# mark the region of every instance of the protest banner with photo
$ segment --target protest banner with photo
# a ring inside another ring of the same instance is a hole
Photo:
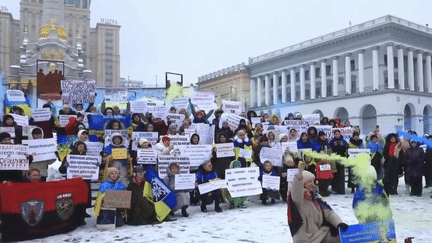
[[[282,166],[282,161],[283,151],[279,149],[274,148],[262,147],[260,153],[260,157],[261,163],[263,163],[268,160],[269,161],[274,165],[272,166]]]
[[[283,154],[286,150],[287,149],[289,149],[290,152],[298,152],[297,142],[282,142],[281,145],[281,149]]]
[[[239,197],[257,195],[262,193],[262,188],[260,182],[258,181],[259,173],[259,167],[248,167],[246,168],[227,169],[225,172],[225,179],[227,183],[227,187],[231,197]]]
[[[111,154],[113,158],[114,159],[118,159],[120,160],[127,159],[127,148],[113,148],[112,150],[112,154]]]
[[[211,124],[196,123],[194,124],[193,124],[188,128],[194,129],[196,134],[197,133],[200,137],[200,144],[213,144],[214,134],[215,130],[215,126],[209,125]]]
[[[176,129],[179,130],[179,129],[182,125],[184,120],[185,120],[185,115],[183,114],[178,114],[168,113],[166,117],[168,118],[171,123],[176,125]]]
[[[17,124],[17,125],[25,127],[23,126],[29,126],[29,120],[28,116],[24,115],[20,115],[11,113],[8,115],[11,115],[14,119],[14,120]]]
[[[280,187],[280,178],[279,176],[263,175],[262,178],[262,188],[279,191]]]
[[[188,98],[174,98],[172,102],[172,106],[176,108],[177,110],[177,111],[183,108],[187,110],[189,106],[189,102]]]
[[[237,130],[239,124],[241,119],[247,120],[247,119],[235,114],[231,114],[223,113],[220,118],[219,123],[219,128],[222,128],[223,126],[223,122],[227,121],[230,128],[233,131]]]
[[[208,112],[213,109],[214,109],[215,103],[215,97],[213,92],[192,92],[191,97],[190,95],[191,103],[197,106],[200,110],[204,110],[207,112]]]
[[[226,180],[215,180],[200,184],[199,183],[198,188],[200,194],[204,194],[215,190],[223,188],[227,188],[227,185]]]
[[[132,191],[108,190],[107,190],[105,195],[103,199],[103,207],[106,208],[123,208],[130,209],[131,205],[131,201]]]
[[[130,104],[130,110],[132,113],[136,113],[145,114],[147,113],[147,101],[131,101]]]
[[[138,149],[137,152],[137,163],[140,164],[157,164],[157,158],[158,154],[156,150],[148,149]]]
[[[113,88],[106,88],[105,91],[104,100],[108,102],[119,103],[127,103],[128,101],[128,91],[127,89]]]
[[[356,158],[359,154],[364,153],[370,154],[370,149],[348,149],[348,152],[349,158]]]
[[[320,123],[320,115],[318,114],[305,114],[307,115],[303,115],[302,118],[305,121],[310,125],[308,126],[313,126],[321,124]]]
[[[62,95],[61,93],[62,102],[65,103],[74,104],[93,103],[95,102],[96,94],[96,80],[62,80],[61,85]]]
[[[11,138],[15,138],[15,127],[0,127],[0,133],[6,132],[10,134],[11,136]]]
[[[184,135],[168,135],[168,136],[170,139],[171,143],[173,146],[182,145],[189,145],[190,143],[190,138],[188,136]],[[161,136],[160,141],[163,137],[165,136]]]
[[[29,162],[27,158],[28,154],[28,151],[27,146],[23,145],[16,145],[0,144],[0,170],[28,170],[29,168]]]
[[[174,190],[186,190],[195,189],[196,174],[194,173],[192,174],[175,174],[175,181]]]
[[[86,142],[87,150],[86,155],[95,156],[100,156],[103,149],[104,144],[101,142]]]
[[[182,157],[188,157],[190,162],[190,166],[193,167],[197,167],[201,165],[205,160],[210,160],[212,156],[212,145],[178,145],[174,148],[179,151],[179,155]]]
[[[48,121],[51,119],[51,112],[49,108],[43,108],[39,109],[32,109],[31,111],[31,115],[33,119],[35,122]]]
[[[247,159],[251,159],[252,157],[252,150],[242,149],[240,147],[239,152],[239,157]]]
[[[297,168],[293,168],[291,169],[287,169],[287,180],[288,182],[292,182],[294,178],[294,176],[298,173],[298,169]]]
[[[140,139],[143,138],[147,139],[149,143],[153,146],[157,144],[158,138],[158,132],[133,132],[132,135],[132,150],[136,151],[138,148],[138,144]]]
[[[35,163],[48,160],[52,160],[57,158],[57,155],[54,153],[57,152],[57,147],[56,142],[54,138],[46,138],[48,139],[27,140],[23,140],[23,144],[29,145],[28,146],[28,154],[33,156],[33,163]]]
[[[63,128],[69,123],[69,118],[72,117],[77,118],[77,115],[59,115],[59,126]]]
[[[111,138],[111,137],[113,133],[119,133],[121,134],[123,138],[123,142],[122,145],[126,147],[128,147],[128,130],[114,130],[109,129],[105,130],[105,137],[104,142],[105,140],[105,146],[107,146],[112,143]]]
[[[221,144],[216,144],[216,156],[217,158],[234,157],[235,155],[234,148],[234,144],[232,143],[219,143]]]
[[[235,114],[240,115],[242,112],[242,103],[239,101],[232,101],[222,100],[222,111],[223,109],[224,113]]]
[[[7,89],[6,94],[8,101],[15,102],[24,102],[26,101],[24,92],[20,90],[8,90]]]
[[[183,174],[189,174],[190,166],[189,158],[188,157],[184,157],[169,155],[159,155],[158,158],[158,172],[159,178],[163,179],[167,174],[166,173],[169,164],[173,163],[177,163],[180,167],[180,173]]]
[[[382,221],[367,223],[362,224],[350,225],[346,231],[339,230],[339,232],[341,243],[355,243],[374,242],[381,243],[379,242],[391,243],[396,242],[396,234],[394,220],[389,221]]]
[[[99,174],[99,167],[101,163],[101,157],[96,156],[78,155],[68,155],[67,158],[69,165],[67,169],[67,178],[69,179],[77,177],[81,177],[82,179],[89,180],[98,180]]]

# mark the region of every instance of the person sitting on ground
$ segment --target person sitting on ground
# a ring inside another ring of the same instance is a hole
[[[211,161],[207,160],[205,160],[200,166],[197,173],[196,174],[196,181],[199,185],[200,184],[206,183],[215,180],[219,180],[218,175],[213,169],[213,167]],[[219,206],[221,199],[221,193],[220,189],[217,189],[210,192],[200,194],[201,204],[201,211],[203,212],[207,212],[207,208],[206,206],[211,204],[214,200],[215,204],[215,210],[216,212],[220,212],[224,211]]]
[[[279,199],[279,191],[266,188],[262,188],[263,193],[260,196],[263,206],[267,204],[267,199],[270,198],[272,204],[275,204],[275,199]],[[263,177],[264,175],[273,176],[277,176],[276,172],[273,167],[273,164],[268,160],[264,162],[263,166],[260,167],[260,175],[259,180],[262,184]]]

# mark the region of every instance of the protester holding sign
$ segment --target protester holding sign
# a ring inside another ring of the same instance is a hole
[[[177,202],[177,203],[176,207],[172,209],[172,213],[176,212],[177,210],[181,209],[181,213],[183,217],[189,217],[189,215],[186,210],[188,208],[189,204],[189,192],[184,190],[176,190],[175,185],[175,175],[180,173],[180,165],[174,162],[170,163],[166,170],[167,175],[164,179],[165,183],[173,190],[176,196]]]
[[[191,99],[189,99],[190,108],[193,116],[194,118],[193,123],[205,123],[209,124],[209,122],[208,120],[211,116],[213,112],[213,110],[210,110],[208,114],[206,115],[204,110],[195,111],[195,108],[191,101]]]
[[[335,153],[340,156],[347,157],[347,155],[348,143],[342,138],[340,130],[336,129],[333,133],[334,133],[334,137],[329,143],[329,145],[333,153]],[[345,167],[337,162],[336,166],[336,170],[338,170],[334,173],[334,177],[332,183],[332,190],[338,194],[345,194]]]
[[[5,132],[2,133],[0,133],[0,144],[5,145],[10,145],[8,146],[1,146],[0,149],[0,155],[8,150],[14,154],[12,155],[6,155],[2,156],[4,157],[8,156],[11,160],[10,156],[15,156],[20,158],[16,159],[21,162],[27,162],[27,161],[23,161],[22,151],[20,150],[27,148],[23,146],[23,148],[19,150],[18,146],[16,151],[12,150],[18,145],[12,145],[11,141],[11,137],[9,133]],[[13,170],[9,169],[7,170],[0,170],[0,182],[9,181],[16,182],[23,181],[23,171],[21,170]],[[27,152],[25,152],[25,156],[28,157],[24,160],[28,160],[28,165],[32,163],[33,158],[31,155],[27,156]],[[4,166],[5,162],[4,164],[1,164]]]
[[[1,127],[7,127],[11,128],[13,127],[15,131],[14,144],[22,144],[23,135],[23,131],[21,126],[18,126],[14,120],[14,117],[10,115],[4,115],[2,125]]]
[[[221,179],[225,179],[225,170],[228,169],[231,162],[234,158],[234,156],[222,157],[218,157],[217,154],[218,152],[216,146],[214,146],[213,149],[213,155],[211,160],[213,165],[214,169],[217,173]],[[215,143],[215,145],[223,144],[231,144],[233,147],[233,143],[229,140],[227,135],[225,133],[221,132],[220,132],[217,136]],[[230,151],[234,153],[233,149]]]
[[[51,153],[53,158],[52,159],[44,160],[39,160],[39,161],[35,159],[35,163],[32,163],[29,168],[32,169],[38,169],[40,173],[41,179],[43,181],[45,181],[48,175],[48,166],[53,163],[55,162],[58,157],[58,153],[56,150],[55,144],[55,140],[53,138],[51,143],[55,151],[54,153]],[[43,139],[44,135],[42,129],[38,127],[31,129],[29,133],[29,140]],[[39,149],[43,151],[38,151],[42,153],[45,149],[43,147]],[[30,145],[29,148],[30,150]]]
[[[246,167],[248,161],[250,165],[250,163],[252,160],[252,158],[241,158],[240,155],[240,151],[241,149],[248,150],[252,151],[252,144],[248,137],[246,136],[246,132],[243,130],[239,130],[234,141],[234,145],[236,154],[236,159],[240,161],[242,164],[241,168],[242,167]]]
[[[130,179],[129,179],[132,174],[133,168],[132,164],[132,160],[127,149],[123,144],[124,137],[119,133],[113,133],[111,136],[111,143],[104,148],[104,153],[106,157],[105,171],[104,176],[107,177],[107,169],[110,167],[116,167],[119,172],[119,181],[125,184],[125,188],[128,184]],[[118,159],[114,158],[113,153],[113,149],[125,149],[127,154],[126,158]]]
[[[53,131],[55,128],[55,120],[54,116],[50,115],[50,118],[47,120],[42,121],[38,121],[32,117],[29,120],[29,125],[33,125],[39,127],[43,130],[44,137],[42,138],[53,138]],[[51,112],[51,105],[49,104],[44,104],[42,108],[45,108],[50,110],[50,114]]]
[[[277,190],[273,190],[266,188],[263,187],[263,192],[260,196],[263,205],[264,205],[268,204],[266,202],[269,197],[271,200],[271,204],[275,204],[275,199],[279,199],[279,191]],[[258,179],[262,184],[263,180],[263,176],[265,175],[270,176],[277,176],[276,172],[273,168],[273,164],[269,161],[265,161],[261,167],[260,168],[260,176]],[[279,189],[279,184],[277,188]]]
[[[132,116],[132,128],[134,132],[144,132],[145,130],[145,126],[141,119],[141,118],[140,114],[136,113],[135,112]]]
[[[207,183],[207,182],[219,179],[217,174],[214,170],[210,160],[205,160],[200,166],[196,175],[196,180],[198,184]],[[219,205],[221,200],[221,193],[220,189],[219,189],[206,193],[200,195],[201,203],[201,211],[203,212],[207,212],[207,207],[205,206],[212,204],[213,200],[215,203],[215,211],[218,212],[222,212],[222,210]]]
[[[158,155],[167,155],[171,154],[174,148],[174,146],[172,145],[169,137],[164,136],[158,144],[156,144],[156,148],[158,151]]]

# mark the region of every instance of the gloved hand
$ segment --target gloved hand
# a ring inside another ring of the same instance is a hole
[[[348,231],[347,230],[349,226],[345,223],[341,223],[339,224],[338,224],[337,228],[339,229],[340,228],[342,232]]]

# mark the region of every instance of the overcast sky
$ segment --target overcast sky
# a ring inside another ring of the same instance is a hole
[[[116,19],[120,25],[121,77],[145,81],[149,84],[154,84],[157,76],[159,86],[164,84],[165,72],[184,73],[185,84],[196,83],[200,76],[243,62],[247,63],[249,57],[253,57],[348,27],[350,20],[353,25],[365,22],[389,14],[423,25],[429,23],[432,27],[432,0],[389,0],[385,1],[375,0],[350,1],[344,0],[310,0],[306,1],[280,0],[197,0],[193,1],[135,0],[91,0],[91,28],[102,18]],[[0,0],[0,6],[6,6],[15,18],[19,18],[19,0]]]

